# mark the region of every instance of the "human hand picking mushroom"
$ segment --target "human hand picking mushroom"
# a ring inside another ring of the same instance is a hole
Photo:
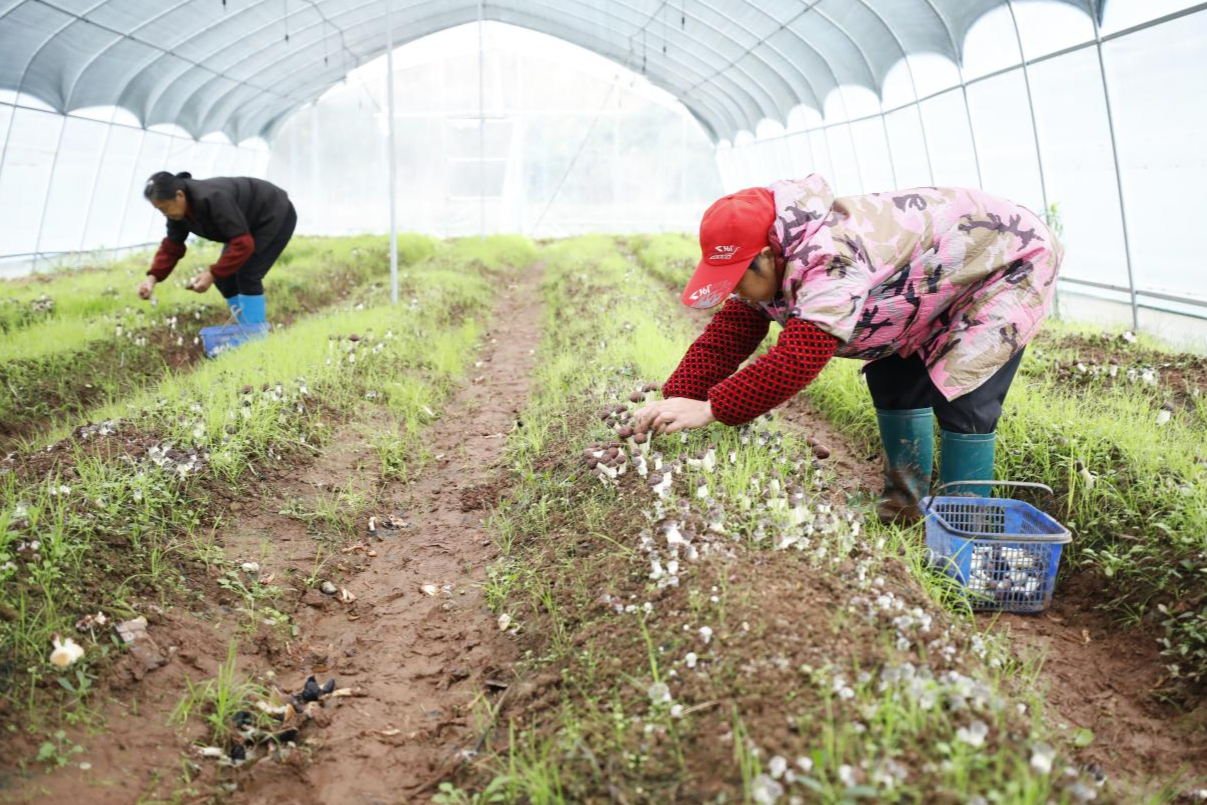
[[[684,430],[700,428],[716,421],[709,402],[679,397],[673,397],[648,404],[637,411],[634,415],[636,433],[644,433],[650,431],[656,434],[669,434]]]

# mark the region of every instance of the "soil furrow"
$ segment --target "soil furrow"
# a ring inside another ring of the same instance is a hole
[[[479,720],[507,684],[515,649],[487,608],[481,587],[496,552],[484,522],[498,493],[498,462],[527,398],[539,335],[539,272],[533,271],[500,293],[495,318],[479,362],[446,406],[446,413],[429,428],[428,448],[436,459],[409,484],[387,484],[377,510],[395,512],[408,524],[374,546],[378,556],[345,584],[357,598],[352,608],[333,606],[303,607],[296,616],[303,642],[290,652],[304,657],[302,677],[312,672],[360,689],[364,695],[335,710],[330,724],[316,735],[308,763],[262,761],[242,783],[236,803],[315,803],[349,805],[419,800],[477,744],[483,727]],[[355,454],[333,469],[332,484],[346,483]]]

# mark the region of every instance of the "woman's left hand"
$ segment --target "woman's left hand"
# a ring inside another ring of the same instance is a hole
[[[199,293],[203,293],[209,289],[213,283],[214,278],[209,270],[205,270],[195,277],[189,285],[189,289]]]
[[[641,432],[652,431],[656,434],[668,434],[703,427],[715,421],[709,402],[674,397],[648,404],[635,413],[636,431]]]

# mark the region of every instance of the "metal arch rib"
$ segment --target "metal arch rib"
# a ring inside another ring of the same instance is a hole
[[[872,5],[868,0],[858,0],[859,3],[868,9],[890,33],[897,44],[909,79],[914,100],[913,104],[919,113],[919,128],[922,138],[923,150],[925,155],[929,179],[933,184],[933,170],[925,128],[921,120],[917,86],[905,46],[892,27]],[[895,164],[892,154],[891,139],[888,139],[887,122],[884,108],[883,85],[879,94],[881,105],[880,118],[885,127],[886,138],[888,142],[888,154],[894,177],[894,184],[898,183]]]
[[[559,36],[559,28],[567,28],[587,34],[590,33],[570,24],[530,14],[518,9],[506,9],[507,13],[514,14],[522,18],[545,23],[543,27],[530,22],[525,26],[535,30],[540,30],[554,36]],[[717,99],[722,109],[727,109],[730,104],[739,110],[745,107],[736,97],[726,92],[720,83],[714,82],[708,88],[728,100]],[[585,35],[577,39],[576,44],[602,53],[597,44],[602,41],[614,43],[614,40],[601,40],[597,37]],[[682,95],[681,91],[669,78],[659,82],[677,95]],[[675,63],[681,65],[682,69],[694,75],[701,75],[694,68],[678,59],[674,59]],[[224,98],[237,90],[237,86],[211,104],[211,110],[223,102]],[[368,6],[378,4],[374,2],[359,5],[344,12],[349,13],[360,10]],[[364,41],[375,41],[376,36],[368,36],[353,42],[353,47]],[[297,53],[285,54],[271,64],[276,64],[286,59],[294,57]],[[734,81],[733,86],[735,90],[745,92],[746,88]],[[440,15],[429,15],[425,17],[419,17],[420,20],[432,20]],[[753,96],[747,99],[757,108],[761,108]],[[357,25],[368,25],[372,23],[373,19],[367,19]],[[417,7],[428,3],[421,3],[410,7],[411,12]],[[209,116],[209,112],[199,117],[204,120]],[[300,73],[306,73],[305,68],[293,72]],[[453,11],[445,13],[453,15],[461,12]],[[199,87],[194,93],[202,91],[205,87]],[[734,121],[735,129],[741,125]],[[623,22],[626,18],[616,18]],[[662,61],[656,56],[654,61]],[[673,61],[668,58],[666,62]],[[730,116],[726,114],[723,118]],[[318,63],[317,58],[314,63]]]
[[[270,88],[258,86],[249,82],[234,79],[193,60],[186,59],[161,46],[138,39],[130,34],[96,22],[86,18],[80,14],[63,9],[55,5],[49,0],[36,0],[36,1],[70,17],[75,21],[84,22],[90,25],[120,37],[158,51],[163,55],[170,55],[189,63],[196,69],[240,83],[257,89],[265,94],[278,96],[286,100],[291,100]],[[115,101],[114,105],[121,105],[120,98]]]
[[[168,9],[145,20],[125,34],[114,32],[114,39],[91,56],[81,68],[72,81],[65,98],[65,108],[70,110],[73,96],[80,81],[96,61],[100,59],[107,53],[119,42],[130,39],[134,42],[132,35],[157,20],[188,4],[192,0],[181,0],[177,4]],[[90,14],[111,1],[104,0],[84,14]],[[156,56],[147,64],[152,64],[164,55],[162,51]],[[141,73],[144,68],[139,66],[135,74]]]
[[[572,25],[561,23],[555,23],[543,18],[533,17],[522,12],[509,11],[523,18],[529,18],[536,21],[526,25],[531,29],[559,36],[559,30],[572,30],[582,35],[574,38],[563,36],[559,37],[584,47],[588,47],[584,42],[599,42],[590,36],[590,32]],[[693,102],[702,108],[711,110],[710,116],[728,123],[736,129],[740,125],[730,110],[731,106],[741,108],[731,97],[726,102],[723,88],[713,84],[710,89],[721,96],[711,102],[695,97]],[[684,97],[669,76],[665,77],[655,72],[655,83],[667,88],[678,97]],[[624,63],[613,56],[608,57],[619,64]],[[377,37],[367,36],[362,41],[369,41]],[[429,20],[438,18],[436,14],[424,19]],[[709,128],[715,130],[715,126],[710,124]],[[597,50],[602,55],[606,55],[601,51]],[[544,23],[544,31],[541,24]]]
[[[762,112],[764,105],[752,93],[751,87],[761,90],[763,86],[758,79],[743,70],[741,72],[749,79],[749,85],[731,78],[727,79],[732,85],[734,92],[747,96],[749,102],[757,112]],[[530,19],[548,19],[553,26],[565,24],[550,18],[542,18],[524,11],[522,7],[512,8],[496,6],[499,10],[521,16]],[[729,97],[729,102],[734,104],[739,110],[747,107],[735,93],[726,93],[717,83],[713,83],[716,91]],[[365,8],[379,4],[380,0],[371,0],[361,4],[343,9],[339,15],[355,13]],[[663,61],[674,62],[680,65],[686,71],[697,76],[704,75],[682,60],[674,57],[666,57]],[[556,12],[564,9],[536,0],[530,0],[530,2],[516,6],[535,5]],[[577,43],[588,49],[594,49],[590,43],[610,40],[584,37]],[[427,1],[409,5],[406,10],[409,14],[422,6],[434,4],[440,0],[425,0]],[[231,93],[238,88],[233,88],[228,92],[223,94],[210,105],[210,111],[220,104]],[[281,62],[295,55],[287,53],[270,63],[263,69],[270,69]],[[606,11],[603,12],[622,23],[629,22],[629,17],[619,16]],[[768,94],[766,99],[773,108],[777,105],[775,99]],[[198,117],[203,121],[209,117],[209,109]],[[557,31],[546,28],[545,32],[557,37]],[[206,88],[202,86],[196,89],[190,97],[194,96]],[[255,33],[246,35],[235,43],[253,37]],[[429,15],[425,17],[419,16],[419,20],[428,19],[439,15]],[[623,3],[618,4],[624,7],[637,11],[633,7]],[[720,30],[709,24],[708,27],[720,34]],[[229,43],[221,49],[224,50],[235,45]],[[653,58],[658,61],[661,57],[656,52]],[[456,14],[460,11],[454,10],[445,13]],[[367,24],[369,20],[355,24],[360,25]],[[530,24],[525,27],[537,29]],[[367,37],[361,41],[368,41],[371,37]],[[673,85],[667,82],[668,87]],[[254,57],[250,54],[247,58]]]
[[[821,17],[841,33],[844,38],[851,44],[859,55],[864,65],[878,95],[880,94],[881,86],[880,81],[861,43],[841,25],[823,11],[822,12],[819,2],[813,9],[814,13]],[[807,41],[803,35],[794,31],[803,41]]]
[[[843,82],[839,80],[830,59],[823,55],[804,34],[788,27],[810,10],[824,19],[839,32],[855,49],[863,61],[869,77],[872,81],[878,96],[880,95],[880,82],[861,44],[841,25],[820,9],[821,0],[817,0],[814,4],[782,25],[782,29],[794,35],[802,43],[809,47],[828,68],[836,88],[840,88]],[[779,23],[771,15],[764,12],[768,18]],[[824,107],[817,110],[824,114]]]
[[[951,46],[951,59],[958,65],[962,63],[962,47],[956,40],[953,29],[947,19],[936,5],[933,0],[923,0],[927,6],[942,25],[947,34],[949,42]]]
[[[723,106],[716,106],[709,101],[698,99],[692,99],[684,100],[681,96],[679,99],[685,106],[691,115],[703,126],[710,136],[715,139],[717,130],[713,118],[724,121],[730,121],[730,125],[736,127],[736,122],[732,120],[727,108]],[[283,123],[292,107],[281,108],[277,107],[271,110],[270,120],[265,123],[255,122],[254,127],[263,135],[271,128],[279,127]],[[325,82],[319,82],[320,86],[313,91],[306,91],[311,98],[318,96],[329,84]],[[710,110],[708,115],[703,114],[702,110]],[[256,120],[253,114],[252,121]],[[656,80],[655,83],[662,83]]]
[[[782,30],[787,30],[787,26],[817,6],[823,0],[812,0],[812,2],[806,3],[805,7],[783,23],[764,11],[762,13],[778,26],[776,33]],[[693,90],[700,84],[711,80],[733,66],[752,52],[755,46],[751,46],[736,58],[716,69],[713,73],[703,76],[698,83],[689,87],[689,91]],[[818,58],[829,66],[828,61],[808,42],[798,35],[797,38],[809,48]],[[822,99],[817,99],[819,105],[818,112],[822,111],[820,107]],[[760,10],[756,4],[751,6],[756,9]],[[830,71],[833,78],[833,71],[831,67]],[[837,87],[837,81],[835,77],[835,84]]]
[[[917,101],[917,91],[912,72],[908,59],[908,54],[902,41],[893,28],[868,0],[856,0],[856,2],[874,16],[884,29],[890,34],[897,46],[908,73],[915,101]],[[878,93],[883,109],[883,84],[880,85]]]
[[[153,91],[149,94],[146,104],[146,114],[148,118],[174,83],[190,70],[187,63],[183,68],[158,81]],[[197,32],[191,39],[195,39],[221,27],[232,25],[232,20],[243,14],[248,13],[275,0],[256,0],[250,4],[237,11],[230,17],[211,24]],[[268,28],[283,23],[287,25],[289,16],[298,12],[289,12],[286,16],[269,20],[250,34],[246,34],[235,42],[240,42],[257,35]],[[158,61],[169,54],[165,51],[139,68],[137,76],[128,83],[132,84],[143,75],[149,73]],[[231,41],[226,41],[223,45],[208,52],[200,61],[208,62],[218,54],[232,46]],[[358,57],[349,49],[343,41],[343,29],[328,22],[339,31],[344,48],[355,61]],[[237,84],[244,83],[231,78],[224,73],[215,74],[215,78],[226,78],[233,81]],[[320,19],[327,23],[326,17],[320,12]],[[254,52],[262,52],[264,46]],[[196,90],[185,101],[192,97]],[[299,106],[304,101],[299,101]]]
[[[814,54],[826,67],[835,88],[841,87],[841,83],[838,79],[829,60],[818,51],[810,41],[795,31],[791,31],[788,26],[818,5],[823,0],[813,0],[813,2],[784,22],[781,22],[766,12],[761,12],[780,27],[775,32],[788,31],[794,35],[798,42]],[[815,110],[824,115],[823,104],[819,99],[819,106]],[[718,74],[733,64],[718,69]],[[688,91],[694,90],[697,85],[693,85]],[[744,58],[746,54],[742,54],[738,59]],[[708,76],[704,81],[711,80]]]
[[[347,7],[339,13],[344,14],[357,13],[366,8],[372,7],[380,4],[381,0],[367,0],[369,1],[351,7]],[[239,87],[233,87],[227,92],[222,94],[210,104],[210,110],[222,103],[227,96],[236,91]],[[268,68],[274,66],[282,61],[297,56],[296,52],[284,54],[269,64]],[[415,3],[408,7],[408,11],[413,11],[423,5],[429,4],[432,0],[428,2]],[[356,23],[357,26],[366,25],[373,22],[374,18],[365,18],[364,20]],[[190,96],[190,98],[200,92],[204,91],[207,87],[203,85],[196,88]],[[360,41],[375,41],[375,37],[370,36],[359,40],[354,45],[359,44]],[[204,122],[210,115],[209,110],[198,117]],[[218,126],[208,123],[203,123],[203,127],[224,128],[224,126]],[[734,98],[730,98],[730,102],[741,108],[741,103]],[[684,63],[680,62],[686,70],[693,73],[697,72]],[[743,87],[735,83],[735,88],[741,91],[745,91]],[[228,42],[221,50],[234,46]],[[255,34],[245,35],[241,40],[249,38]],[[455,10],[445,13],[452,14],[461,13]],[[750,102],[758,105],[754,98],[750,98]],[[625,22],[625,18],[616,18]],[[557,32],[551,32],[555,37]],[[583,45],[589,49],[590,45]],[[317,58],[313,63],[317,64]]]
[[[813,101],[820,112],[822,102],[807,75],[797,67],[790,57],[774,45],[768,44],[769,49],[776,53],[786,64],[790,66],[796,75],[808,88]],[[698,5],[716,14],[735,27],[753,36],[754,32],[727,12],[703,0],[692,0]],[[798,104],[807,103],[808,99],[802,98],[790,81],[784,78],[784,83]],[[756,51],[756,56],[777,76],[776,67],[764,59]],[[718,33],[722,33],[719,29],[697,18],[692,18],[699,22],[705,24]]]
[[[59,8],[49,3],[42,3],[48,7],[63,14],[69,18],[67,22],[57,28],[44,39],[31,54],[27,60],[16,88],[18,94],[24,91],[25,82],[31,66],[41,53],[68,28],[80,21],[82,17]],[[106,0],[102,0],[83,13],[87,14],[105,4]],[[59,107],[61,111],[66,111],[65,97]],[[14,10],[17,5],[12,6]]]
[[[739,129],[739,124],[730,111],[732,100],[728,103],[721,99],[711,101],[701,98],[691,98],[683,100],[685,96],[675,90],[674,83],[655,72],[653,82],[670,90],[692,111],[693,115],[699,119],[704,116],[695,107],[704,110],[709,110],[709,117],[718,121],[726,122],[735,130]],[[563,24],[553,24],[548,20],[533,17],[536,21],[546,23],[549,27],[545,32],[558,36],[554,31],[568,29],[585,33],[583,29]],[[581,41],[596,41],[585,35],[580,42],[564,35],[559,37],[584,47]],[[716,125],[711,121],[705,126],[711,133],[716,131]],[[533,30],[541,31],[541,27],[534,23],[528,26]],[[609,55],[609,59],[623,66],[623,62]],[[328,86],[332,83],[324,80],[319,82],[321,86]],[[368,41],[376,37],[365,37],[362,41]],[[714,85],[712,89],[720,93],[719,88]],[[511,11],[522,16],[530,16],[522,13]],[[233,112],[231,117],[237,116],[238,112]],[[429,21],[433,16],[426,17]],[[607,55],[597,50],[602,55]],[[240,105],[245,105],[250,100]]]

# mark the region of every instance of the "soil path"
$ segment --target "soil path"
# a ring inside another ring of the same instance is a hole
[[[1124,791],[1149,788],[1183,773],[1186,786],[1207,784],[1207,702],[1190,713],[1157,699],[1156,691],[1166,677],[1154,630],[1118,627],[1107,614],[1094,609],[1101,583],[1084,573],[1061,584],[1049,612],[1039,615],[977,615],[979,628],[1005,631],[1021,654],[1044,659],[1038,683],[1046,695],[1050,722],[1073,729],[1083,728],[1092,731],[1095,740],[1078,754],[1080,761],[1097,766]],[[834,472],[836,489],[853,504],[874,500],[882,485],[880,457],[855,443],[829,421],[801,393],[776,412],[787,425],[817,439],[832,451],[826,463]],[[686,315],[702,332],[712,313],[685,308]]]
[[[314,461],[290,468],[268,467],[247,498],[234,502],[214,539],[230,562],[258,561],[263,579],[285,590],[273,605],[290,614],[298,636],[285,644],[262,628],[239,641],[237,664],[241,676],[268,677],[284,692],[297,692],[309,674],[355,689],[360,696],[330,700],[320,724],[304,728],[302,749],[234,771],[186,751],[188,742],[208,742],[198,722],[182,732],[167,723],[189,680],[215,678],[231,637],[247,623],[236,599],[192,613],[180,608],[148,611],[158,658],[146,669],[131,655],[123,658],[106,689],[103,737],[77,727],[68,736],[87,750],[53,775],[0,773],[0,801],[59,805],[81,796],[91,805],[125,805],[137,801],[210,801],[205,792],[221,781],[236,782],[239,790],[223,802],[346,805],[421,802],[480,740],[488,711],[506,691],[515,648],[485,604],[481,586],[497,553],[483,522],[501,491],[500,457],[527,398],[539,335],[539,271],[528,271],[499,292],[493,323],[468,379],[447,400],[442,417],[428,427],[426,446],[434,460],[409,482],[379,482],[375,436],[390,425],[381,412],[344,425]],[[350,499],[364,501],[383,526],[393,517],[398,528],[378,527],[376,540],[357,522],[363,541],[352,545],[330,524],[305,515]],[[318,592],[308,578],[329,579],[357,597],[351,604]],[[199,785],[180,779],[181,750],[196,767]],[[195,586],[221,598],[212,581],[198,578]]]
[[[397,511],[408,525],[375,546],[377,554],[364,571],[345,582],[357,599],[352,608],[319,607],[297,617],[306,643],[293,651],[306,657],[305,670],[360,689],[364,695],[335,710],[330,724],[315,735],[317,745],[308,764],[261,762],[243,783],[234,802],[348,805],[425,801],[437,782],[478,746],[488,711],[508,683],[507,672],[516,651],[486,606],[481,587],[497,552],[483,523],[503,477],[497,465],[527,398],[539,335],[539,272],[533,271],[500,293],[493,325],[473,378],[456,392],[439,421],[430,426],[428,448],[436,458],[412,483],[387,485],[378,511]],[[345,479],[356,458],[350,455],[342,474]],[[435,585],[435,596],[423,591],[424,585]]]

